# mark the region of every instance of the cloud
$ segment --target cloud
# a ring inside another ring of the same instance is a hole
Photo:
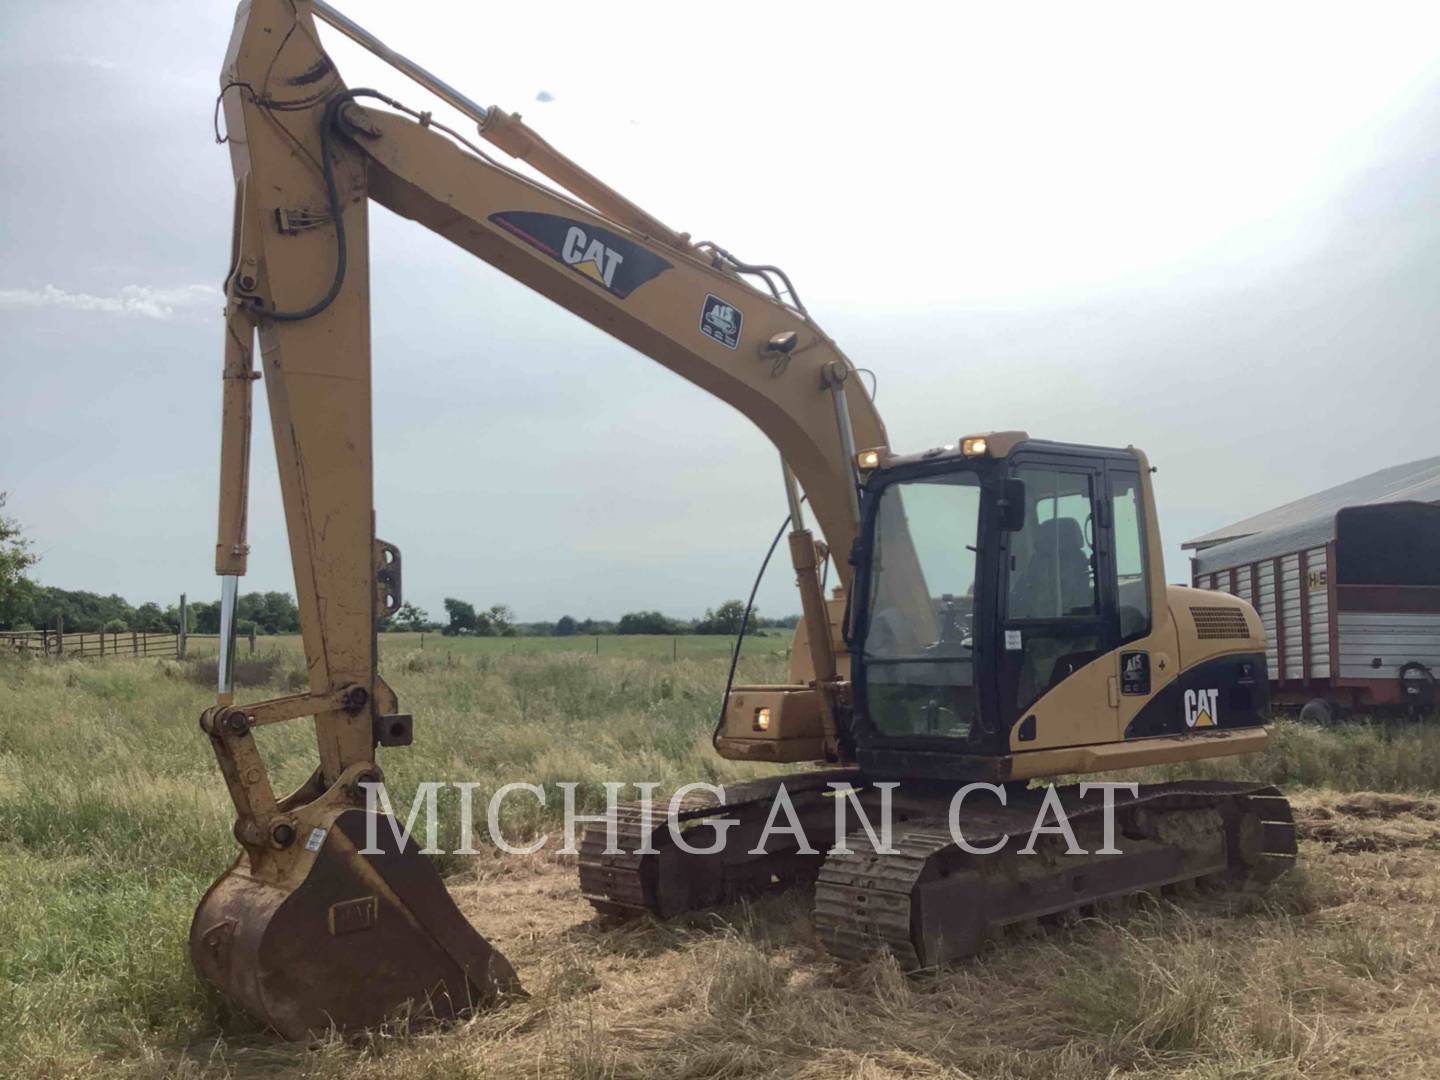
[[[197,284],[168,287],[126,285],[110,296],[69,292],[48,284],[39,289],[0,289],[0,310],[54,309],[135,316],[166,320],[198,311],[215,311],[224,303],[219,288]]]
[[[96,56],[69,53],[57,55],[53,59],[62,64],[81,66],[97,70],[113,72],[123,70],[122,65],[112,60]]]
[[[547,90],[541,89],[535,96],[535,100],[538,102],[546,103],[554,101],[555,99],[553,94]]]

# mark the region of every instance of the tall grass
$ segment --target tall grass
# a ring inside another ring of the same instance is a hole
[[[1221,778],[1254,780],[1278,785],[1286,789],[1326,789],[1340,791],[1379,791],[1429,793],[1440,789],[1440,723],[1361,721],[1325,728],[1280,719],[1273,725],[1267,749],[1257,754],[1184,763],[1137,771],[1133,775],[1146,779]]]
[[[1340,887],[1312,877],[1278,909],[1247,908],[1191,924],[1177,914],[1157,914],[1128,932],[1106,927],[985,957],[977,965],[915,982],[882,962],[854,971],[825,961],[809,927],[805,897],[785,897],[663,926],[594,927],[573,886],[573,866],[538,860],[517,868],[488,857],[446,859],[458,897],[509,933],[500,943],[537,995],[530,1004],[473,1021],[466,1029],[302,1051],[276,1047],[193,977],[185,948],[189,919],[202,892],[233,858],[232,809],[196,717],[214,699],[204,665],[132,660],[32,662],[0,658],[0,1076],[153,1075],[248,1072],[401,1077],[438,1075],[863,1076],[917,1075],[1082,1076],[1189,1068],[1197,1075],[1294,1075],[1335,1061],[1321,1006],[1364,988],[1427,986],[1436,965],[1422,930],[1325,911],[1362,911],[1391,887],[1440,902],[1423,867]],[[605,780],[731,781],[762,770],[720,760],[708,745],[726,665],[723,650],[707,657],[636,656],[387,642],[381,669],[417,722],[414,747],[381,752],[388,785],[403,814],[420,780],[478,783],[483,793],[510,781],[578,781],[582,809],[599,809]],[[1295,787],[1431,791],[1440,775],[1440,736],[1429,728],[1364,726],[1324,731],[1281,723],[1264,755],[1170,770],[1173,774],[1240,774]],[[315,764],[311,726],[298,721],[258,732],[278,790],[302,782]],[[304,685],[300,653],[284,644],[259,656],[241,698],[273,697]],[[509,801],[502,824],[514,841],[554,826],[561,805],[554,796],[543,810],[530,798]],[[742,664],[742,680],[783,681],[784,651],[760,648]]]
[[[204,890],[234,856],[233,811],[209,747],[195,721],[212,700],[213,661],[29,661],[0,657],[0,928],[0,1076],[63,1059],[73,1066],[137,1040],[176,1043],[250,1029],[193,979],[186,951],[189,917]],[[574,780],[583,810],[603,808],[605,780],[723,780],[755,774],[754,767],[723,762],[710,751],[709,738],[725,667],[723,658],[674,661],[596,657],[582,652],[517,653],[428,647],[384,651],[381,669],[416,720],[415,746],[381,752],[388,788],[403,814],[419,781],[478,782],[482,794],[514,779],[542,784]],[[278,791],[301,784],[315,766],[311,725],[298,721],[257,732]],[[300,653],[284,646],[246,661],[240,698],[254,700],[291,692],[305,684]],[[542,811],[531,799],[510,800],[501,821],[508,838],[518,841],[555,822],[561,803],[554,797]],[[763,655],[745,662],[746,678],[781,680],[783,656]],[[442,792],[443,846],[456,847],[454,789]],[[441,868],[459,871],[465,860],[451,856]]]

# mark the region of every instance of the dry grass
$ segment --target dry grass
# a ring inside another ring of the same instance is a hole
[[[292,1076],[346,1075],[391,1080],[437,1076],[541,1076],[705,1078],[784,1076],[803,1078],[946,1076],[988,1078],[1433,1076],[1440,1057],[1440,944],[1433,925],[1440,894],[1440,857],[1433,849],[1338,854],[1306,841],[1305,868],[1264,896],[1206,893],[1179,906],[1155,901],[1120,925],[1096,920],[1029,939],[1005,938],[957,970],[908,978],[884,959],[847,969],[828,958],[814,940],[804,895],[771,898],[670,924],[615,925],[596,921],[576,894],[567,860],[537,857],[516,863],[488,861],[451,887],[465,912],[514,958],[535,997],[452,1030],[379,1037],[358,1048],[335,1042],[302,1051],[247,1041],[194,1047],[182,1061],[240,1073],[266,1068]]]
[[[1421,731],[1281,734],[1307,770],[1362,747],[1335,787],[1371,775],[1392,793],[1313,790],[1297,796],[1302,868],[1264,896],[1218,893],[1145,906],[1123,925],[1095,920],[1033,937],[1007,937],[957,969],[907,978],[882,959],[857,968],[837,965],[816,944],[804,894],[768,898],[667,924],[599,922],[577,893],[573,862],[558,856],[449,858],[450,887],[465,913],[515,962],[532,998],[443,1030],[379,1032],[361,1043],[280,1044],[231,1011],[191,975],[183,944],[190,910],[232,851],[229,808],[193,719],[208,696],[182,667],[123,661],[103,666],[71,662],[0,669],[0,1074],[34,1076],[480,1077],[1059,1077],[1429,1077],[1440,1074],[1440,932],[1440,806],[1404,755],[1428,757],[1440,740]],[[417,746],[385,760],[400,799],[416,778],[583,780],[593,799],[603,779],[733,779],[748,770],[714,759],[705,740],[723,662],[400,652],[385,657],[384,669],[420,722]],[[265,742],[277,773],[300,778],[314,751],[302,724]],[[505,822],[513,838],[554,823],[534,813]],[[278,662],[263,694],[285,689],[294,665]],[[1258,772],[1297,765],[1269,756],[1232,767]],[[779,661],[762,659],[747,677],[775,678]]]

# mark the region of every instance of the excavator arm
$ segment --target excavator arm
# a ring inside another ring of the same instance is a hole
[[[797,698],[819,726],[813,756],[844,760],[836,714],[846,696],[842,666],[817,568],[830,550],[843,588],[851,581],[847,559],[858,525],[855,449],[885,447],[886,433],[849,360],[809,316],[781,271],[746,264],[717,246],[689,242],[557,152],[513,114],[482,108],[385,46],[320,0],[252,0],[241,4],[222,76],[221,98],[236,185],[232,256],[228,276],[217,572],[222,576],[222,652],[218,703],[201,717],[236,806],[241,858],[205,897],[192,930],[192,953],[202,974],[251,1011],[291,1037],[323,1026],[357,1027],[377,1022],[401,1003],[423,1001],[439,1015],[517,990],[512,970],[454,909],[430,864],[401,841],[374,843],[376,814],[364,810],[366,787],[382,781],[374,748],[410,742],[410,721],[377,671],[375,622],[400,606],[399,550],[375,537],[367,213],[369,199],[424,225],[739,410],[774,443],[782,459],[810,665],[805,682],[777,690],[776,704]],[[234,605],[247,556],[246,513],[252,385],[264,375],[309,673],[309,693],[247,706],[233,702]],[[524,160],[564,191],[534,182],[455,131],[374,91],[348,89],[319,42],[317,14],[476,120],[482,137],[504,153]],[[313,715],[320,762],[310,782],[285,798],[276,797],[253,739],[257,726]],[[827,546],[819,550],[800,512],[802,488]]]

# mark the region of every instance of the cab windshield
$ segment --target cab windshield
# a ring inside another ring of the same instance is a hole
[[[973,472],[952,472],[890,484],[882,490],[875,520],[864,654],[867,710],[873,724],[883,735],[967,738],[977,720],[972,633],[975,622],[976,567],[981,497],[979,478]]]

